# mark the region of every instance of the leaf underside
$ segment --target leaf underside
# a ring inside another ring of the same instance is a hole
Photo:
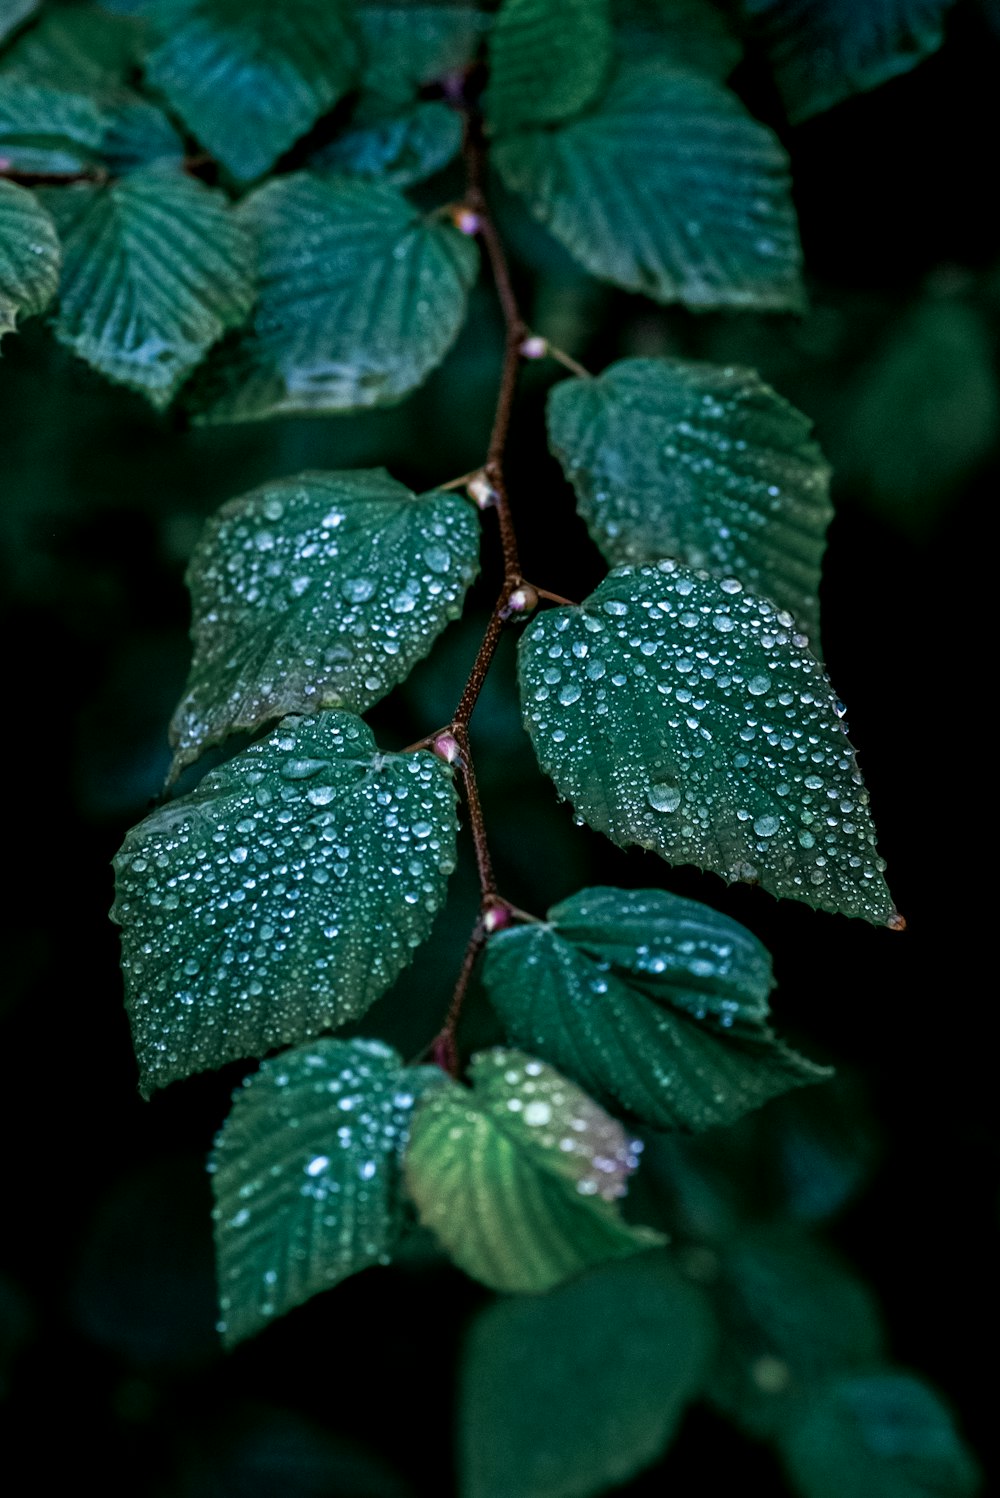
[[[270,483],[223,506],[208,525],[187,573],[194,608],[194,655],[188,684],[170,729],[175,752],[173,775],[233,730],[255,730],[273,718],[338,706],[361,714],[406,677],[450,620],[457,618],[478,564],[479,527],[474,509],[456,494],[434,493],[418,497],[382,470],[306,474]]]
[[[744,591],[741,584],[663,562],[655,566],[617,568],[581,606],[551,610],[530,623],[519,645],[519,670],[524,718],[541,766],[587,822],[619,844],[652,848],[670,863],[695,865],[732,881],[758,883],[773,894],[883,924],[899,924],[878,857],[865,791],[837,701],[827,678],[788,615]]]
[[[117,858],[114,918],[121,926],[126,997],[144,1092],[195,1072],[307,1039],[359,1016],[391,983],[429,931],[454,864],[457,829],[451,770],[430,753],[379,754],[369,727],[352,714],[330,711],[308,718],[288,718],[271,734],[205,777],[193,793],[163,807],[130,831]]]

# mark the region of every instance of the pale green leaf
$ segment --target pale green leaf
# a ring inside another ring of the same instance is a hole
[[[758,311],[800,309],[799,246],[785,154],[774,134],[747,114],[739,98],[709,77],[680,67],[624,65],[595,110],[557,129],[520,132],[498,140],[492,155],[508,188],[527,196],[530,209],[592,274],[663,302],[681,302],[692,309],[751,308]]]
[[[884,880],[863,784],[843,720],[843,708],[789,615],[748,593],[736,579],[719,580],[667,561],[654,566],[616,568],[582,606],[554,609],[531,621],[519,649],[522,708],[541,765],[584,820],[619,844],[652,848],[670,863],[695,865],[733,881],[756,882],[775,895],[801,899],[812,906],[893,925],[900,923]]]
[[[121,926],[126,997],[145,1092],[197,1071],[306,1039],[361,1015],[395,978],[429,930],[454,865],[456,836],[455,796],[449,767],[429,752],[380,754],[368,726],[351,714],[331,711],[308,718],[293,718],[206,777],[192,794],[162,807],[129,832],[117,857],[114,917]]]
[[[349,127],[309,158],[309,169],[319,172],[328,171],[382,182],[401,187],[419,182],[444,168],[462,149],[462,123],[460,114],[442,100],[408,102],[390,112],[372,111],[357,114]]]
[[[670,64],[689,67],[723,81],[733,71],[742,54],[741,44],[731,31],[725,13],[711,0],[611,0],[616,42],[622,55],[631,59],[644,60],[655,55]]]
[[[743,1429],[760,1439],[777,1437],[799,1416],[805,1402],[830,1375],[870,1363],[881,1355],[884,1341],[881,1315],[870,1289],[827,1247],[801,1230],[769,1225],[747,1229],[723,1251],[716,1293],[722,1338],[709,1387],[710,1399]]]
[[[318,177],[303,173],[268,183],[248,200],[242,216],[257,242],[261,290],[251,333],[221,355],[193,396],[208,421],[250,420],[278,414],[348,410],[395,403],[421,383],[446,354],[464,321],[468,291],[479,267],[476,245],[448,224],[425,220],[394,187],[342,177]]]
[[[59,280],[61,253],[56,230],[50,215],[31,192],[15,184],[0,180],[0,334],[14,330],[20,317],[27,317],[42,312],[56,292]]]
[[[471,1090],[455,1084],[428,1097],[418,1109],[405,1162],[406,1187],[425,1223],[464,1272],[499,1291],[542,1292],[590,1265],[642,1251],[662,1240],[648,1229],[630,1227],[620,1215],[616,1200],[625,1193],[627,1178],[638,1162],[637,1142],[629,1138],[620,1124],[552,1068],[519,1052],[500,1048],[478,1054],[470,1064]]]
[[[492,19],[477,9],[474,4],[422,4],[417,0],[389,0],[385,3],[358,3],[356,21],[362,44],[362,81],[366,89],[387,99],[402,103],[414,98],[421,87],[440,80],[469,66]]]
[[[0,0],[0,41],[4,40],[9,36],[26,20],[39,9],[40,0]]]
[[[254,1334],[278,1316],[369,1265],[388,1262],[401,1226],[399,1166],[418,1092],[444,1075],[432,1068],[406,1069],[397,1053],[379,1041],[319,1039],[263,1063],[234,1096],[233,1108],[217,1139],[210,1167],[213,1175],[215,1235],[222,1320],[219,1328],[228,1346]]]
[[[625,1481],[660,1457],[672,1438],[688,1401],[698,1393],[712,1346],[713,1323],[700,1291],[679,1276],[665,1253],[650,1253],[601,1266],[570,1284],[540,1296],[512,1298],[495,1303],[476,1319],[466,1344],[460,1382],[460,1469],[462,1498],[585,1498]]]
[[[356,68],[356,49],[337,0],[160,0],[150,14],[160,40],[148,58],[148,75],[199,140],[238,180],[252,180],[267,171],[350,87]]]
[[[608,81],[615,52],[609,0],[504,0],[492,30],[489,45],[489,82],[483,101],[488,126],[497,133],[558,122],[576,115],[599,97]]]
[[[436,492],[419,497],[382,470],[307,474],[270,483],[225,505],[209,523],[187,573],[194,606],[194,656],[189,680],[171,727],[175,773],[234,729],[255,730],[274,717],[335,706],[362,713],[409,674],[450,620],[457,618],[478,565],[479,525],[473,506],[456,494]]]
[[[768,995],[773,983],[769,954],[744,927],[703,905],[658,890],[587,889],[549,910],[547,921],[514,927],[493,935],[486,949],[483,979],[512,1042],[551,1062],[599,1100],[660,1128],[700,1129],[730,1122],[783,1091],[830,1075],[781,1045],[769,1028]]]
[[[970,1498],[981,1491],[981,1476],[975,1459],[963,1443],[951,1415],[938,1394],[913,1375],[903,1371],[880,1369],[840,1377],[822,1390],[783,1442],[783,1454],[795,1489],[804,1498],[958,1498]]]
[[[29,83],[18,77],[8,79],[0,75],[0,156],[10,169],[27,174],[71,174],[86,170],[97,160],[104,137],[105,121],[96,101],[82,93],[72,93],[52,85]]]
[[[790,120],[799,121],[829,108],[856,93],[869,90],[910,69],[942,45],[946,15],[955,0],[822,0],[741,0],[747,17],[763,38]]]
[[[818,587],[827,526],[833,514],[829,499],[829,467],[811,435],[812,422],[780,397],[751,370],[663,358],[619,360],[595,379],[569,379],[553,388],[548,405],[549,439],[577,493],[580,511],[596,543],[611,564],[655,561],[669,556],[690,566],[739,577],[749,590],[789,611],[816,647],[819,637]]]
[[[222,194],[181,173],[149,167],[104,187],[76,186],[49,196],[63,241],[64,265],[56,330],[59,339],[107,377],[142,393],[157,407],[163,407],[221,334],[247,317],[253,297],[249,243]]]

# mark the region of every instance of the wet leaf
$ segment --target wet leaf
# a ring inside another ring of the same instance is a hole
[[[497,140],[493,156],[507,187],[526,196],[532,212],[593,275],[666,303],[681,302],[692,309],[743,308],[782,310],[801,308],[800,251],[784,150],[770,131],[749,116],[737,97],[708,76],[682,68],[631,63],[623,65],[599,105],[582,117],[555,130],[522,131]]]
[[[318,177],[303,173],[270,182],[249,199],[242,215],[257,243],[261,290],[251,332],[231,350],[225,350],[194,395],[206,421],[252,420],[283,413],[348,410],[394,403],[418,386],[445,356],[465,318],[467,295],[478,271],[478,253],[472,241],[447,224],[425,221],[394,187],[342,177]]]
[[[244,181],[259,177],[347,91],[356,73],[357,53],[339,3],[329,0],[217,0],[156,0],[149,13],[159,39],[147,62],[149,77],[201,142],[236,178]]]
[[[671,1440],[688,1401],[698,1392],[712,1348],[713,1321],[700,1292],[677,1273],[665,1253],[651,1253],[608,1264],[542,1296],[507,1299],[493,1304],[475,1320],[466,1345],[461,1377],[460,1436],[461,1494],[467,1498],[582,1498],[623,1482],[659,1458]]]
[[[555,386],[548,401],[549,441],[577,492],[580,511],[599,547],[612,565],[673,558],[690,566],[739,577],[749,590],[787,608],[814,644],[818,644],[820,566],[832,509],[828,497],[830,469],[811,434],[812,422],[767,386],[753,370],[670,359],[619,360],[595,379],[570,379]]]
[[[126,998],[145,1093],[194,1072],[316,1036],[362,1014],[398,974],[430,929],[455,861],[455,795],[448,766],[430,753],[379,754],[369,727],[351,714],[333,711],[290,720],[206,777],[192,794],[161,807],[129,832],[117,857],[114,917],[121,926]]]
[[[209,523],[191,561],[188,577],[194,607],[194,656],[190,677],[171,727],[175,774],[209,745],[236,729],[254,730],[275,717],[335,706],[362,713],[409,674],[449,621],[457,617],[478,565],[479,525],[472,505],[455,494],[438,492],[418,497],[382,469],[306,474],[273,482],[226,504]]]
[[[657,890],[630,891],[601,888],[585,890],[549,910],[547,922],[514,927],[490,937],[482,976],[512,1042],[547,1060],[601,1101],[660,1128],[700,1129],[730,1122],[791,1087],[821,1080],[830,1074],[781,1045],[769,1028],[768,995],[773,984],[769,954],[745,928],[703,905]]]
[[[970,1498],[982,1489],[977,1463],[963,1443],[950,1414],[938,1394],[910,1373],[886,1369],[867,1371],[840,1378],[825,1387],[782,1443],[789,1475],[803,1498],[918,1498]]]
[[[214,1216],[223,1339],[230,1346],[261,1330],[273,1319],[369,1265],[388,1262],[400,1228],[399,1162],[408,1137],[412,1111],[419,1092],[445,1078],[436,1068],[406,1069],[399,1054],[379,1041],[320,1039],[264,1062],[258,1072],[247,1078],[217,1139],[211,1165],[216,1203]]]
[[[868,1364],[882,1355],[884,1339],[880,1312],[871,1291],[828,1247],[802,1231],[780,1225],[748,1228],[722,1252],[716,1302],[723,1336],[708,1388],[712,1401],[744,1430],[760,1439],[776,1437],[800,1416],[805,1401],[833,1374]]]
[[[451,1257],[466,1273],[498,1291],[542,1292],[590,1265],[641,1251],[661,1241],[659,1234],[625,1224],[616,1205],[637,1162],[639,1146],[610,1115],[550,1067],[519,1052],[500,1048],[478,1054],[470,1064],[471,1091],[455,1083],[425,1099],[417,1113],[405,1162],[406,1185],[424,1224],[432,1229]]]
[[[491,32],[489,47],[489,83],[483,100],[488,127],[499,134],[520,128],[556,123],[580,112],[602,94],[612,67],[614,47],[609,0],[504,0]]]
[[[439,100],[417,100],[389,113],[378,112],[357,114],[350,126],[309,159],[309,169],[319,172],[327,170],[404,187],[421,181],[441,170],[459,154],[462,142],[462,118],[454,108]]]
[[[15,329],[19,317],[28,317],[43,311],[56,292],[59,280],[61,252],[52,218],[31,192],[10,182],[0,181],[0,336]]]
[[[164,407],[214,342],[248,315],[253,295],[248,241],[221,194],[180,173],[149,167],[101,187],[82,185],[49,194],[63,245],[64,262],[56,327],[57,338],[102,374],[145,395],[158,408]]]
[[[955,0],[857,0],[741,0],[748,19],[763,38],[790,120],[798,121],[825,110],[856,93],[869,90],[910,69],[942,44],[946,14]]]
[[[668,861],[713,871],[728,881],[757,882],[773,894],[879,923],[900,924],[883,877],[864,787],[838,702],[827,678],[788,616],[766,600],[752,597],[735,578],[719,580],[666,561],[656,566],[617,568],[580,607],[554,609],[533,620],[520,640],[519,667],[524,719],[541,765],[583,819],[617,843],[653,849]]]

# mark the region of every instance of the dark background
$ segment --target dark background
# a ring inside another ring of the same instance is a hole
[[[206,1152],[243,1068],[193,1080],[141,1103],[121,999],[109,858],[159,790],[168,763],[165,728],[188,666],[183,566],[205,514],[265,478],[311,468],[384,464],[418,488],[449,479],[481,462],[495,394],[500,331],[489,288],[482,287],[458,349],[422,392],[398,409],[357,417],[194,431],[100,382],[33,325],[4,342],[1,366],[5,739],[6,969],[1,994],[5,1229],[0,1240],[0,1364],[9,1458],[25,1457],[33,1488],[82,1474],[136,1495],[443,1495],[451,1490],[453,1361],[463,1320],[486,1293],[427,1257],[349,1281],[226,1358],[215,1344]],[[706,900],[746,922],[774,952],[778,1025],[811,1055],[838,1063],[846,1140],[858,1140],[857,1192],[832,1225],[833,1239],[878,1289],[896,1357],[937,1384],[983,1458],[995,1436],[995,1402],[980,1365],[992,1347],[997,1181],[996,1084],[984,975],[992,972],[995,787],[986,642],[995,628],[997,561],[981,530],[997,485],[1000,222],[995,213],[999,43],[971,5],[955,13],[945,49],[914,72],[786,135],[792,155],[814,309],[807,319],[690,317],[597,287],[509,208],[503,215],[532,323],[595,368],[622,354],[672,352],[752,363],[814,418],[839,475],[823,592],[825,660],[848,709],[895,897],[910,926],[900,937],[619,851],[572,826],[520,735],[509,640],[475,722],[483,794],[503,893],[538,913],[587,881],[662,885]],[[541,435],[551,363],[526,370],[511,452],[512,490],[528,577],[579,598],[603,572]],[[360,1027],[416,1053],[439,1027],[476,899],[466,865],[429,945]],[[495,557],[488,561],[471,616],[372,718],[386,746],[403,745],[450,717],[495,583]],[[783,1491],[774,1459],[707,1412],[694,1411],[664,1466],[621,1492],[716,1491],[735,1475]],[[735,78],[756,111],[780,127],[780,111],[753,56]],[[489,1036],[491,1019],[479,997],[470,1030]]]

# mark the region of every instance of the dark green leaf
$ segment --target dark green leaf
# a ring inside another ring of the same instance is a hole
[[[460,1418],[461,1498],[585,1498],[626,1480],[659,1457],[672,1438],[687,1403],[698,1391],[712,1346],[712,1323],[701,1293],[678,1275],[665,1253],[652,1253],[605,1265],[545,1295],[504,1300],[488,1308],[473,1324],[463,1359]]]
[[[462,123],[460,114],[447,103],[431,100],[397,106],[394,112],[359,114],[348,128],[310,158],[309,167],[316,172],[328,170],[403,187],[423,180],[446,166],[461,151]]]
[[[406,1069],[397,1053],[379,1041],[321,1039],[264,1062],[257,1073],[247,1078],[217,1139],[211,1166],[215,1198],[215,1231],[223,1338],[229,1346],[262,1329],[270,1320],[369,1265],[388,1262],[400,1228],[399,1165],[418,1091],[445,1078],[436,1068]]]
[[[541,765],[583,819],[618,843],[652,848],[670,863],[689,863],[733,881],[757,882],[772,893],[880,923],[899,924],[878,859],[865,791],[838,703],[827,678],[787,614],[746,593],[737,579],[718,580],[666,561],[654,566],[617,568],[582,605],[544,612],[529,625],[520,643],[520,679],[525,721]]]
[[[44,310],[58,287],[61,255],[57,234],[51,217],[31,192],[12,183],[0,180],[0,336],[15,329],[18,318],[31,316]]]
[[[46,200],[55,213],[65,256],[55,331],[60,340],[107,377],[142,393],[158,408],[165,407],[191,370],[226,329],[245,319],[252,301],[249,243],[221,194],[180,173],[150,167],[102,187],[80,185],[49,193]]]
[[[822,1079],[829,1074],[784,1047],[769,1030],[767,998],[773,983],[768,953],[745,928],[703,905],[660,891],[597,888],[583,891],[549,910],[547,922],[516,927],[494,935],[488,944],[483,977],[512,1041],[545,1058],[599,1099],[660,1128],[698,1129],[730,1122],[788,1088]]]
[[[40,0],[0,0],[0,42],[10,35],[39,8]]]
[[[908,70],[942,45],[945,16],[955,0],[790,0],[743,0],[744,11],[763,37],[790,120],[800,120],[827,109],[855,93],[871,89]]]
[[[23,35],[3,58],[0,70],[4,76],[29,84],[50,86],[70,93],[98,95],[114,91],[123,85],[129,73],[138,64],[141,47],[140,31],[135,22],[127,18],[109,15],[93,7],[81,7],[70,10],[50,10],[43,14],[36,25]]]
[[[252,420],[276,414],[345,410],[394,403],[415,388],[446,355],[464,320],[468,290],[478,270],[478,253],[472,241],[447,224],[427,221],[392,187],[344,178],[321,178],[302,173],[270,183],[249,198],[243,217],[257,240],[261,288],[252,333],[221,359],[194,396],[208,421]]]
[[[492,18],[470,5],[450,4],[440,5],[415,3],[411,0],[391,0],[387,3],[359,3],[356,18],[362,41],[362,80],[366,89],[387,99],[402,103],[414,98],[420,87],[465,69],[473,59]]]
[[[479,526],[474,508],[455,493],[434,493],[418,497],[383,470],[313,473],[268,484],[225,505],[211,521],[193,557],[188,576],[194,606],[194,656],[190,677],[171,729],[175,773],[235,729],[255,730],[274,717],[337,706],[362,713],[409,674],[449,621],[457,617],[478,565]]]
[[[635,1253],[662,1241],[656,1233],[624,1223],[616,1202],[625,1192],[627,1178],[638,1162],[637,1147],[620,1125],[580,1090],[551,1068],[516,1051],[497,1049],[477,1055],[470,1064],[472,1090],[453,1084],[429,1096],[417,1111],[405,1163],[406,1185],[424,1223],[433,1230],[454,1261],[471,1276],[500,1291],[542,1292],[590,1265]]]
[[[75,173],[85,169],[97,159],[104,136],[105,122],[97,104],[92,98],[49,85],[28,83],[17,77],[9,79],[0,76],[0,156],[10,169],[29,174]]]
[[[777,1436],[800,1414],[805,1402],[830,1375],[872,1362],[881,1355],[883,1344],[881,1317],[872,1293],[826,1246],[799,1230],[766,1226],[747,1230],[723,1252],[717,1298],[722,1339],[709,1390],[713,1401],[747,1432],[762,1439]]]
[[[192,794],[162,807],[130,831],[116,860],[115,918],[121,926],[127,1003],[145,1092],[183,1076],[314,1036],[361,1015],[406,965],[441,905],[455,857],[455,795],[448,766],[430,753],[379,754],[369,727],[353,715],[332,710],[310,718],[293,718],[209,775]]]
[[[150,12],[160,40],[148,59],[149,76],[200,141],[240,181],[259,177],[346,92],[357,68],[355,48],[337,0],[158,0]]]
[[[736,96],[707,76],[681,68],[627,64],[621,70],[597,109],[557,130],[522,132],[497,141],[493,157],[508,187],[527,196],[532,211],[588,270],[600,277],[663,302],[680,302],[697,311],[720,308],[795,309],[801,307],[800,252],[784,151],[770,131],[750,117]]]
[[[504,0],[494,25],[489,44],[489,84],[483,101],[488,126],[497,133],[558,122],[576,115],[599,97],[608,82],[614,54],[609,0]]]
[[[549,440],[577,493],[580,511],[601,551],[612,564],[654,561],[670,556],[690,566],[739,577],[752,592],[769,598],[792,614],[815,646],[819,639],[818,587],[826,530],[833,513],[828,496],[830,470],[811,434],[812,422],[774,392],[751,370],[678,360],[645,358],[620,360],[596,379],[570,379],[553,388],[548,405]]]
[[[939,1396],[913,1375],[892,1370],[875,1370],[837,1379],[821,1392],[784,1440],[783,1449],[790,1476],[802,1498],[954,1498],[970,1498],[980,1491],[981,1478],[976,1462],[963,1443],[952,1418]]]
[[[114,176],[152,165],[180,165],[184,158],[183,141],[165,114],[158,108],[136,94],[123,90],[106,106],[105,129],[100,153],[102,162]]]
[[[733,71],[743,52],[740,43],[729,28],[725,14],[710,0],[612,0],[616,40],[620,51],[626,58],[644,60],[654,55],[673,65],[689,67],[723,81]]]

